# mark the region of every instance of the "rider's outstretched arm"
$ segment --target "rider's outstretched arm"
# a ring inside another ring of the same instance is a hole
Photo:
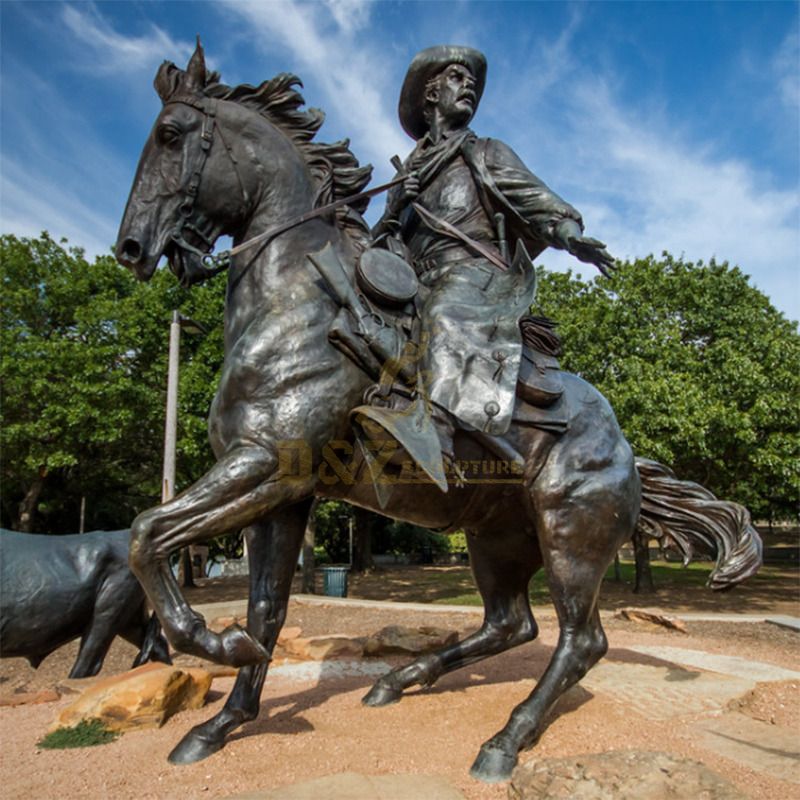
[[[608,277],[610,273],[615,267],[614,257],[607,251],[604,243],[596,239],[583,235],[582,227],[573,219],[565,218],[555,225],[553,231],[553,245],[561,249],[565,249],[581,261],[594,264],[602,274]]]

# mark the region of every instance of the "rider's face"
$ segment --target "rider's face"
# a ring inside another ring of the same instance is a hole
[[[451,126],[462,126],[467,124],[475,113],[477,102],[477,96],[475,90],[476,81],[471,72],[464,66],[460,64],[451,64],[439,75],[433,88],[433,94],[429,96],[435,107],[441,119],[445,120]]]

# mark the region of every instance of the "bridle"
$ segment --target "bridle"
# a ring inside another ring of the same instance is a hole
[[[215,131],[217,131],[234,168],[240,187],[243,201],[246,206],[248,195],[234,153],[225,141],[221,126],[216,124],[218,100],[211,98],[201,98],[193,95],[185,94],[172,97],[164,105],[183,104],[194,108],[202,113],[203,117],[200,139],[200,147],[196,152],[190,171],[190,176],[186,185],[182,190],[183,198],[179,208],[179,218],[169,237],[170,241],[177,247],[200,258],[204,269],[199,279],[211,278],[223,269],[209,269],[205,260],[213,248],[214,239],[201,229],[199,225],[192,221],[203,172],[213,144]],[[186,231],[201,240],[207,249],[203,252],[185,239]]]

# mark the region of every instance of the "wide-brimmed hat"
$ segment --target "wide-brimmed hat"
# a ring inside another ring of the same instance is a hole
[[[475,49],[463,46],[439,45],[423,50],[415,56],[409,68],[402,87],[398,109],[400,121],[405,131],[417,141],[427,132],[428,125],[424,117],[424,104],[425,88],[429,80],[450,64],[456,63],[466,66],[475,78],[475,90],[477,102],[480,102],[485,83],[487,65],[485,56]]]

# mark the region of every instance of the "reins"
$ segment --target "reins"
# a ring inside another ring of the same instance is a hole
[[[203,265],[209,268],[214,275],[229,267],[232,257],[259,244],[266,244],[278,235],[304,223],[333,211],[343,206],[376,196],[405,181],[408,176],[401,176],[370,190],[361,192],[338,200],[304,213],[290,220],[272,228],[230,249],[223,251],[216,255],[206,254],[203,258]]]
[[[204,117],[201,135],[201,148],[188,185],[184,191],[186,196],[179,209],[180,219],[173,230],[170,238],[178,247],[199,257],[205,272],[204,279],[211,278],[230,267],[234,256],[259,245],[263,247],[280,234],[314,219],[323,216],[344,206],[374,197],[407,180],[408,174],[399,175],[390,181],[368,190],[342,198],[306,212],[215,255],[210,252],[204,253],[185,240],[183,230],[191,231],[213,249],[213,244],[190,220],[198,193],[203,170],[212,146],[215,129],[219,131],[220,138],[235,170],[245,204],[248,196],[234,153],[225,140],[219,123],[215,126],[217,101],[211,97],[204,100],[191,95],[180,95],[170,99],[168,103],[183,103],[201,111]],[[411,204],[430,228],[462,241],[500,269],[508,269],[507,259],[466,235],[457,228],[426,209],[417,202]],[[399,158],[395,156],[392,163],[400,170]]]

